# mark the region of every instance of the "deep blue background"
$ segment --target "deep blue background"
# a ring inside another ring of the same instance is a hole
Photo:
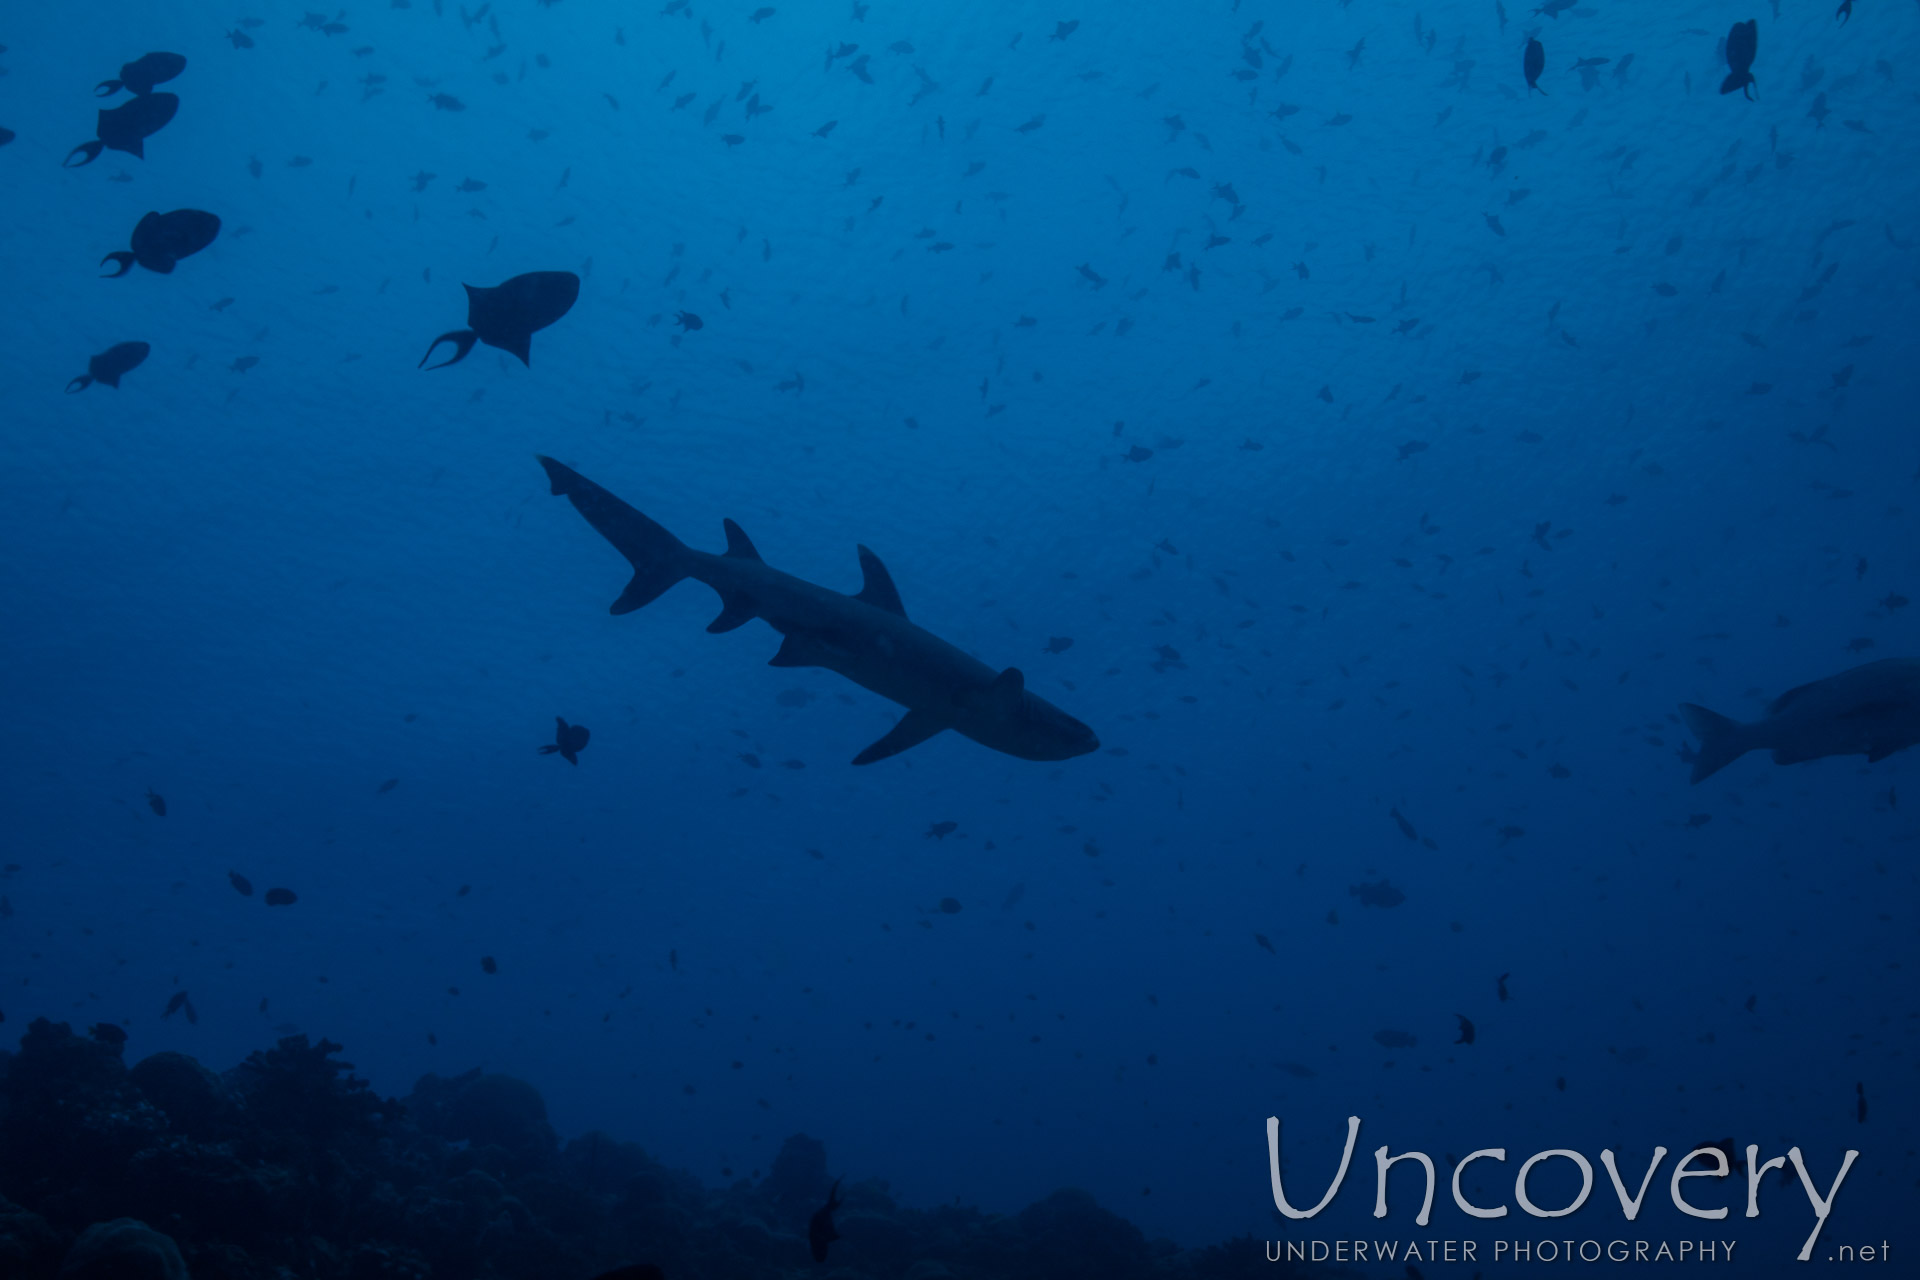
[[[1582,7],[1552,19],[1484,4],[931,5],[731,4],[498,3],[480,20],[361,3],[334,38],[299,26],[300,5],[253,3],[255,49],[231,48],[227,6],[16,5],[0,25],[0,175],[6,466],[0,473],[0,756],[10,917],[0,922],[0,1011],[129,1026],[129,1058],[177,1047],[221,1068],[291,1028],[336,1038],[383,1093],[478,1063],[537,1083],[564,1134],[600,1126],[715,1181],[764,1169],[788,1132],[823,1137],[835,1172],[887,1178],[902,1199],[1015,1209],[1058,1185],[1082,1185],[1156,1235],[1273,1235],[1262,1123],[1284,1116],[1297,1200],[1316,1200],[1349,1113],[1367,1121],[1346,1193],[1308,1235],[1373,1230],[1371,1149],[1617,1148],[1631,1170],[1655,1143],[1800,1143],[1823,1186],[1849,1144],[1862,1150],[1822,1245],[1893,1237],[1913,1208],[1914,760],[1743,761],[1689,789],[1677,702],[1749,717],[1781,690],[1870,658],[1914,653],[1916,442],[1916,6],[1871,3],[1843,27],[1824,4]],[[532,453],[554,453],[708,550],[730,515],[778,568],[852,591],[857,540],[887,561],[912,617],[1094,725],[1104,752],[1057,766],[1012,761],[949,735],[867,770],[847,764],[899,711],[821,670],[771,670],[765,626],[706,636],[713,594],[689,583],[636,616],[608,617],[628,568],[545,484]],[[581,300],[521,365],[493,349],[429,375],[414,362],[465,314],[460,288],[542,268],[580,272]],[[148,48],[186,53],[179,115],[146,152],[60,169],[93,124],[91,85]],[[92,278],[146,210],[211,209],[226,233],[170,277]],[[1771,1190],[1763,1214],[1698,1224],[1666,1208],[1663,1172],[1639,1234],[1741,1239],[1752,1263],[1790,1255],[1812,1222],[1798,1189]],[[1758,101],[1717,95],[1726,26],[1759,17]],[[93,352],[134,337],[154,350],[119,390],[60,391]],[[1398,1234],[1493,1237],[1441,1198],[1433,1231],[1414,1231],[1415,1178],[1398,1175]],[[1611,1237],[1625,1230],[1603,1175],[1590,1208],[1536,1234]],[[578,769],[535,754],[558,712],[594,730]],[[1524,96],[1519,56],[1539,30],[1551,96]],[[288,910],[236,895],[227,871],[300,893]],[[1369,909],[1348,888],[1385,876],[1407,901]],[[857,41],[875,84],[825,57]],[[158,1018],[185,987],[201,1021]],[[1568,67],[1611,56],[1590,89]],[[746,80],[774,112],[746,121]]]

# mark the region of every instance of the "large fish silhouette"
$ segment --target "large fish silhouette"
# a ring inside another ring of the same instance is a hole
[[[644,606],[687,577],[706,584],[718,592],[723,609],[706,630],[724,633],[760,617],[784,637],[769,666],[826,668],[908,709],[892,730],[854,757],[859,766],[896,755],[949,728],[990,749],[1031,761],[1061,761],[1097,750],[1100,742],[1089,727],[1027,689],[1018,668],[994,669],[909,621],[889,572],[869,549],[858,547],[864,582],[860,593],[850,597],[767,566],[744,532],[731,520],[724,521],[728,549],[718,555],[695,550],[621,499],[557,461],[541,456],[554,495],[567,497],[587,522],[627,558],[635,574],[610,611],[622,615]]]
[[[98,158],[104,148],[121,151],[144,159],[144,141],[170,122],[178,110],[179,98],[170,93],[153,93],[136,97],[115,108],[100,110],[97,114],[96,137],[73,148],[63,162],[64,167],[82,167]],[[74,156],[85,156],[76,164]]]
[[[152,52],[121,66],[119,78],[101,81],[94,92],[97,97],[110,96],[123,88],[135,95],[149,95],[156,85],[172,80],[185,70],[186,60],[182,55],[166,52]]]
[[[120,343],[90,358],[88,372],[71,380],[66,388],[67,393],[72,394],[83,390],[96,381],[118,390],[121,377],[144,362],[150,351],[149,343],[138,341]]]
[[[567,314],[578,297],[581,279],[573,273],[545,271],[522,274],[491,288],[464,285],[469,301],[468,327],[437,336],[420,363],[421,368],[442,368],[460,362],[469,354],[476,341],[509,352],[529,366],[531,334],[549,326]],[[452,343],[456,349],[452,357],[435,365],[426,364],[441,343]]]
[[[1757,54],[1757,19],[1733,23],[1726,41],[1726,56],[1730,69],[1719,90],[1724,95],[1742,89],[1747,99],[1752,100],[1751,87],[1757,82],[1750,71]]]
[[[1690,781],[1699,783],[1750,750],[1770,749],[1775,764],[1793,764],[1828,756],[1863,754],[1870,764],[1920,742],[1920,659],[1888,659],[1862,665],[1790,690],[1771,703],[1763,720],[1743,724],[1694,704],[1681,704],[1682,716],[1700,742]]]
[[[119,269],[103,278],[117,278],[128,273],[135,264],[162,274],[171,273],[178,259],[193,255],[210,245],[219,233],[222,224],[217,216],[201,210],[183,209],[165,213],[149,212],[138,223],[131,237],[130,250],[110,253],[101,260],[101,266],[110,261],[118,264]]]

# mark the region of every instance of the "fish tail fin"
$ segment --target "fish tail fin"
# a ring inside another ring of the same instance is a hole
[[[609,611],[621,615],[642,608],[689,575],[690,553],[688,547],[670,532],[610,492],[547,456],[535,455],[549,476],[552,494],[567,497],[588,523],[629,560],[635,571],[631,581]]]
[[[1688,728],[1700,740],[1700,748],[1693,764],[1691,782],[1697,784],[1718,771],[1756,745],[1747,726],[1698,705],[1689,703],[1681,705],[1680,710]]]

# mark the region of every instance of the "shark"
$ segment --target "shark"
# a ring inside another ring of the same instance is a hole
[[[705,629],[711,633],[729,632],[759,617],[783,637],[771,667],[823,667],[907,709],[892,729],[853,758],[854,766],[867,765],[899,754],[949,730],[995,751],[1030,761],[1060,761],[1091,753],[1101,745],[1093,729],[1029,690],[1018,667],[997,670],[909,620],[889,570],[866,545],[856,547],[864,583],[851,597],[768,566],[741,527],[729,518],[723,521],[727,549],[718,554],[696,550],[616,495],[549,456],[535,455],[548,476],[552,495],[566,497],[589,525],[628,560],[634,576],[609,609],[616,616],[639,610],[690,577],[718,593],[722,610]]]

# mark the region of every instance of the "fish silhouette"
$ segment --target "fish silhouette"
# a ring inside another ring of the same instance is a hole
[[[101,266],[110,261],[118,264],[119,270],[102,278],[118,278],[128,273],[136,264],[162,274],[171,273],[177,260],[195,254],[210,245],[219,233],[222,224],[217,216],[200,210],[182,209],[167,213],[149,212],[138,223],[132,235],[130,250],[110,253],[101,260]]]
[[[580,278],[571,272],[535,272],[516,276],[493,288],[464,285],[469,301],[468,328],[445,333],[436,338],[418,367],[436,369],[461,362],[470,352],[476,341],[512,353],[530,368],[530,342],[532,334],[556,322],[570,310],[579,295]],[[456,346],[452,358],[430,367],[427,362],[440,344],[449,342]]]
[[[4,146],[13,141],[17,135],[13,130],[2,127],[0,127],[0,146]]]
[[[545,755],[558,753],[571,764],[577,765],[577,753],[585,748],[591,733],[585,726],[571,725],[561,717],[557,717],[556,742],[539,746],[538,753]]]
[[[122,66],[118,78],[105,80],[96,86],[95,97],[111,96],[124,88],[135,95],[146,95],[151,93],[156,85],[172,80],[183,72],[187,64],[183,55],[165,52],[152,52]]]
[[[1537,90],[1545,97],[1545,91],[1538,88],[1537,80],[1544,70],[1544,46],[1535,38],[1529,38],[1523,57],[1523,70],[1529,92]]]
[[[1699,783],[1750,750],[1770,749],[1775,764],[1789,765],[1829,756],[1863,754],[1871,764],[1920,742],[1920,659],[1886,659],[1854,668],[1790,690],[1771,702],[1763,719],[1742,724],[1695,704],[1681,704],[1680,713],[1701,744],[1693,763],[1691,782]]]
[[[1722,95],[1741,90],[1748,99],[1752,100],[1751,88],[1756,82],[1750,70],[1757,54],[1757,19],[1734,23],[1726,40],[1726,56],[1731,71],[1719,88]]]
[[[134,341],[120,343],[90,358],[88,372],[71,380],[66,387],[67,394],[77,393],[96,381],[117,389],[122,376],[144,362],[151,350],[147,342]]]
[[[121,151],[144,159],[144,140],[156,133],[173,119],[179,107],[179,97],[168,92],[140,95],[116,108],[100,110],[97,114],[96,137],[73,148],[63,162],[63,167],[83,167],[97,159],[104,149]],[[80,155],[85,157],[75,164],[74,157]]]

